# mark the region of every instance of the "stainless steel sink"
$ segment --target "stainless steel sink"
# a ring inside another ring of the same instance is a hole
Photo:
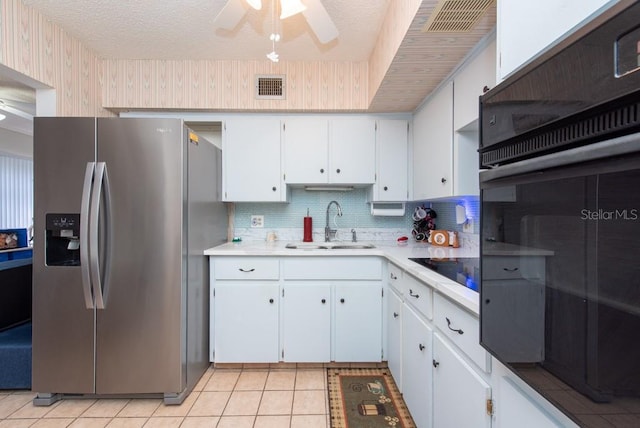
[[[288,243],[290,244],[286,244],[285,248],[290,249],[307,249],[311,250],[312,249],[327,249],[330,247],[323,245],[319,244],[307,243]]]
[[[309,243],[290,243],[285,245],[285,248],[290,249],[304,249],[308,250],[327,249],[371,249],[376,247],[370,244],[346,243],[327,243],[323,244]]]
[[[332,249],[370,249],[375,248],[375,246],[370,244],[345,244],[339,243],[341,244],[333,245],[329,248]]]

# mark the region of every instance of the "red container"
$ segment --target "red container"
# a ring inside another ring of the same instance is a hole
[[[313,241],[312,236],[312,217],[307,216],[304,217],[304,221],[303,242],[311,242]]]

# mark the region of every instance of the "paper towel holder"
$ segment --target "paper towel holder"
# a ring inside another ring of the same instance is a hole
[[[404,216],[405,212],[405,202],[371,202],[371,216]]]

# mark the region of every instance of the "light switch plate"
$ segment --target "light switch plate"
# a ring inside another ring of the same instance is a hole
[[[251,218],[251,228],[263,228],[264,226],[264,215],[252,215]]]

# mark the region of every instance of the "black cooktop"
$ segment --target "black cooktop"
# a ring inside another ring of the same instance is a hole
[[[474,258],[410,258],[408,259],[430,269],[474,291],[479,291],[480,280],[479,273],[479,258]]]

